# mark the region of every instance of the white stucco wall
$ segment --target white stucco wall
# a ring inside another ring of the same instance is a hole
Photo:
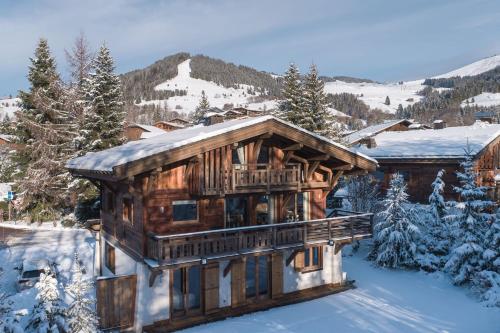
[[[332,283],[340,283],[342,280],[342,263],[341,250],[335,256],[334,252],[334,248],[330,246],[323,246],[323,269],[315,271],[302,273],[295,271],[295,264],[293,260],[288,267],[284,266],[284,293],[286,293]],[[291,251],[286,251],[284,258],[287,258],[291,253]]]
[[[230,262],[227,260],[220,262],[219,267],[219,307],[226,307],[231,305],[231,273],[230,271],[226,277],[224,277],[224,270]]]

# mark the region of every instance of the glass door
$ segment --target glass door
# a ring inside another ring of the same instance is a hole
[[[258,299],[265,299],[269,297],[270,269],[269,270],[270,262],[270,256],[255,256],[246,258],[245,275],[245,295],[247,300]]]
[[[190,267],[175,269],[172,275],[171,305],[173,316],[184,316],[193,313],[199,313],[201,310],[201,266],[197,265]]]

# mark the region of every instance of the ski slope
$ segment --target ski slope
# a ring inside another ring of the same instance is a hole
[[[485,58],[444,74],[433,77],[434,78],[447,78],[459,76],[460,77],[477,75],[486,72],[495,68],[500,65],[500,55],[496,55],[491,57]]]
[[[236,88],[227,88],[211,81],[207,81],[191,77],[191,68],[190,66],[191,58],[178,65],[178,72],[177,76],[156,86],[154,90],[161,91],[165,91],[186,90],[188,95],[171,97],[166,100],[159,100],[143,101],[137,105],[155,105],[185,113],[193,112],[198,105],[203,91],[204,91],[209,102],[210,106],[222,108],[225,104],[232,104],[236,107],[247,107],[254,110],[268,110],[276,107],[276,101],[254,101],[260,94],[252,95],[248,94],[249,89],[254,90],[253,86],[241,84]]]
[[[473,97],[463,101],[462,100],[461,107],[471,106],[470,107],[474,106],[483,107],[490,107],[500,105],[500,93],[494,93],[486,92],[479,95]]]

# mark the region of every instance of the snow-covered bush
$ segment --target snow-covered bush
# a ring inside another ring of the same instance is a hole
[[[69,329],[69,333],[93,333],[98,332],[98,319],[94,309],[95,301],[89,294],[93,289],[93,281],[84,278],[82,268],[77,253],[75,253],[75,257],[73,273],[71,282],[65,289],[66,291],[73,299],[66,312]]]
[[[452,276],[455,284],[471,283],[476,275],[481,269],[483,260],[482,257],[485,250],[484,246],[484,236],[488,229],[490,223],[495,217],[487,211],[493,208],[493,202],[486,200],[486,192],[488,188],[476,185],[477,174],[474,170],[471,150],[467,147],[466,152],[466,158],[461,164],[464,172],[456,172],[461,185],[460,187],[455,187],[455,191],[459,193],[460,201],[453,204],[456,212],[447,216],[448,221],[451,223],[453,244],[453,248],[449,258],[445,265],[445,270],[449,272]]]
[[[394,268],[403,267],[415,267],[416,247],[415,239],[419,233],[419,229],[410,218],[410,213],[407,207],[408,203],[407,199],[406,186],[403,177],[397,173],[391,176],[390,186],[382,203],[384,210],[377,215],[377,221],[374,227],[374,246],[370,257],[375,260],[376,264],[381,266]]]
[[[57,286],[57,280],[53,274],[49,271],[45,271],[47,272],[41,273],[39,281],[34,285],[38,292],[36,298],[38,302],[34,306],[27,329],[32,329],[38,333],[55,333],[64,332],[66,325],[64,316],[66,315],[59,296],[59,292]]]
[[[6,293],[0,292],[0,333],[23,333],[24,331],[19,323],[19,315],[13,312],[12,307],[13,301],[9,300],[9,296]]]

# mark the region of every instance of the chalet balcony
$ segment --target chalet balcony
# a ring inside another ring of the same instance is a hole
[[[283,168],[275,168],[269,164],[242,164],[226,170],[205,170],[199,178],[199,186],[194,186],[191,190],[192,193],[196,193],[202,195],[215,195],[262,192],[281,191],[296,191],[300,190],[302,182],[302,177],[300,164],[288,164]]]
[[[247,254],[269,252],[277,250],[294,249],[301,249],[309,245],[334,244],[343,244],[362,239],[372,237],[373,214],[350,212],[342,210],[335,210],[329,218],[314,220],[231,228],[170,235],[160,235],[150,234],[147,243],[147,261],[149,265],[154,267],[163,266],[170,266],[193,262],[202,262],[206,260],[236,257]]]

